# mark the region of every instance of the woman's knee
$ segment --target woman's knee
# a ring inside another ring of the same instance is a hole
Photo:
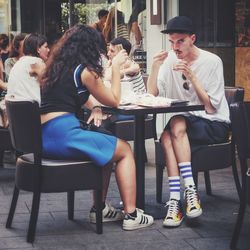
[[[125,157],[133,157],[133,153],[131,147],[128,142],[127,142],[123,140],[119,139],[118,138],[117,143],[113,157],[114,160],[117,161],[118,161]]]

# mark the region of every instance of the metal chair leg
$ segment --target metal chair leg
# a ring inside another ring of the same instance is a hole
[[[33,197],[31,213],[30,218],[28,231],[27,238],[27,242],[32,243],[34,242],[36,227],[38,216],[40,203],[40,199],[41,193],[39,192],[35,192],[34,194],[33,192]]]
[[[146,149],[145,145],[144,148],[144,153],[143,151],[144,157],[144,162],[147,163],[148,161]]]
[[[103,230],[102,221],[102,190],[96,190],[96,197],[95,195],[96,199],[95,203],[96,205],[96,230],[97,234],[102,234]]]
[[[6,224],[6,228],[10,228],[12,224],[13,219],[16,207],[19,194],[19,190],[15,185],[13,192],[13,194],[10,208]]]
[[[206,191],[207,195],[212,195],[211,184],[209,171],[204,171],[204,177],[205,181]]]
[[[0,152],[0,168],[3,168],[4,166],[3,160],[4,156],[4,152],[2,149]]]
[[[245,213],[246,206],[247,202],[246,195],[247,195],[246,186],[246,177],[247,163],[246,159],[240,159],[241,168],[242,176],[242,190],[240,196],[240,205],[237,218],[236,224],[234,228],[233,235],[230,243],[230,247],[231,249],[235,249],[238,241],[242,225]]]
[[[242,190],[241,184],[240,183],[239,176],[237,168],[236,160],[235,151],[236,150],[235,145],[233,140],[232,143],[232,154],[231,152],[232,158],[232,170],[235,183],[237,191],[239,198],[240,198]]]
[[[198,172],[193,171],[193,176],[194,182],[197,188],[198,188]]]
[[[67,192],[67,196],[68,212],[68,218],[69,220],[73,220],[74,218],[74,203],[75,195],[74,191],[69,191],[71,192]]]
[[[242,225],[244,217],[246,206],[246,200],[244,201],[242,201],[239,208],[236,224],[234,228],[233,235],[230,243],[230,247],[231,249],[235,249],[239,238],[240,232]]]
[[[162,190],[163,180],[163,176],[164,166],[160,165],[156,165],[156,199],[158,203],[162,203]]]

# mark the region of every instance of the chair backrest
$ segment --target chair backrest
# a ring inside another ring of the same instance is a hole
[[[240,87],[230,87],[226,86],[225,89],[225,96],[227,100],[229,107],[230,105],[231,104],[237,102],[242,102],[244,98],[244,88]]]
[[[230,105],[230,109],[232,125],[232,131],[237,149],[238,154],[240,158],[250,158],[250,102],[237,102],[239,103],[234,103]]]
[[[42,150],[41,127],[40,112],[39,107],[37,102],[25,101],[14,101],[6,100],[6,106],[7,114],[9,122],[9,127],[11,138],[12,144],[15,150],[25,153],[32,153],[41,155]]]

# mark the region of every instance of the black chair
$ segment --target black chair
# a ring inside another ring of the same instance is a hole
[[[206,187],[206,191],[208,195],[212,194],[210,178],[209,170],[213,170],[226,168],[232,166],[232,168],[236,186],[238,193],[240,192],[240,185],[237,170],[235,159],[235,147],[233,137],[229,137],[231,138],[225,143],[206,145],[196,146],[191,148],[192,168],[194,181],[198,187],[198,172],[204,172],[205,183]],[[160,142],[157,139],[155,142],[155,150],[156,172],[156,199],[158,203],[162,203],[162,193],[163,171],[165,167],[165,161],[162,149]],[[229,105],[235,102],[243,101],[244,95],[244,89],[239,87],[225,87],[225,93],[227,101]]]
[[[8,129],[6,128],[0,128],[0,168],[2,168],[4,163],[3,160],[4,156],[4,152],[8,150],[12,150],[13,148],[11,142],[10,134]]]
[[[38,217],[41,193],[63,192],[67,192],[68,206],[68,219],[74,220],[74,191],[79,190],[87,190],[92,189],[96,191],[96,202],[97,210],[96,215],[97,219],[96,228],[98,234],[102,234],[102,211],[101,207],[102,197],[102,169],[89,160],[85,159],[78,161],[55,160],[42,158],[42,148],[41,127],[39,107],[36,102],[22,101],[6,101],[6,105],[12,144],[15,150],[26,153],[18,157],[16,165],[15,185],[10,209],[6,224],[6,228],[10,228],[12,223],[19,194],[19,190],[29,191],[33,193],[33,198],[29,226],[27,237],[27,242],[34,242],[36,227]]]
[[[243,221],[247,203],[249,204],[250,198],[250,166],[247,165],[247,160],[250,159],[250,102],[246,102],[244,103],[235,103],[231,105],[231,113],[232,127],[232,131],[237,149],[238,155],[241,171],[241,184],[240,203],[239,210],[236,223],[234,229],[230,245],[231,249],[235,249],[238,241]]]

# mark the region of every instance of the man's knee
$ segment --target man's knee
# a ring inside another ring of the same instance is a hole
[[[172,141],[171,141],[172,139],[169,131],[164,131],[161,136],[160,140],[161,144],[164,148],[168,148],[172,146]]]
[[[171,136],[174,138],[178,138],[182,137],[187,134],[186,133],[187,128],[185,118],[181,116],[177,116],[177,117],[172,118],[170,122],[170,126]]]

